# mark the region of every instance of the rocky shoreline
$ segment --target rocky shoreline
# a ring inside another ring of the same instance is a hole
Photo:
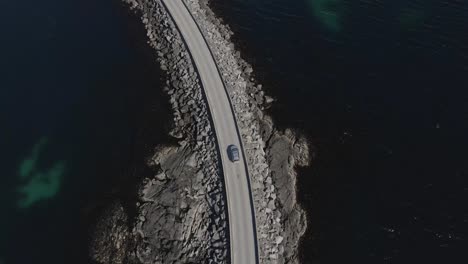
[[[89,253],[97,263],[229,263],[229,228],[223,177],[221,173],[219,156],[207,106],[196,70],[178,31],[160,0],[123,0],[139,12],[147,31],[148,43],[156,50],[158,63],[167,75],[165,90],[169,96],[174,115],[171,135],[179,142],[175,145],[158,146],[153,157],[148,159],[148,165],[154,169],[156,176],[141,183],[140,201],[137,205],[137,220],[131,221],[118,201],[109,208],[96,226]],[[290,130],[278,131],[274,126],[272,119],[263,112],[275,100],[265,95],[261,85],[256,83],[252,76],[253,68],[241,58],[230,39],[232,33],[227,26],[223,25],[208,6],[207,0],[183,0],[196,20],[211,49],[230,95],[244,143],[244,149],[248,163],[254,201],[261,263],[298,263],[298,243],[306,228],[306,215],[296,201],[296,166],[308,166],[310,161],[307,140]]]

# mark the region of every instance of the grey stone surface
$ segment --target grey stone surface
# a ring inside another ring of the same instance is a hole
[[[178,33],[166,11],[159,0],[153,1],[129,1],[129,4],[142,15],[142,20],[148,32],[149,43],[156,51],[161,69],[167,73],[166,87],[164,89],[170,97],[174,115],[174,124],[170,134],[180,141],[178,146],[158,146],[148,165],[154,168],[155,176],[150,179],[145,179],[140,188],[140,202],[137,207],[138,215],[136,222],[131,230],[124,229],[128,232],[126,238],[133,247],[122,258],[132,257],[138,263],[207,263],[211,260],[215,263],[226,263],[228,250],[228,229],[225,204],[224,189],[215,144],[215,140],[210,123],[206,103],[202,99],[201,88],[192,62]],[[106,261],[114,256],[110,250],[102,250],[106,242],[95,246],[97,254],[92,254],[93,258],[102,263],[114,263]],[[109,240],[102,236],[121,232],[121,229],[101,229],[95,236],[97,242],[99,237]],[[106,223],[114,220],[106,215]]]
[[[209,113],[194,66],[176,28],[159,0],[123,0],[139,12],[147,31],[148,43],[155,49],[160,67],[168,75],[164,89],[169,96],[173,112],[173,127],[169,134],[179,141],[176,146],[158,146],[148,165],[155,169],[154,177],[144,180],[140,189],[140,201],[137,205],[137,221],[129,228],[129,220],[121,206],[112,206],[96,227],[95,236],[90,247],[90,254],[98,263],[229,263],[229,235],[226,203],[220,165],[215,144],[215,136],[209,120]],[[232,33],[214,14],[209,7],[207,0],[184,0],[201,29],[214,55],[234,107],[248,162],[255,208],[261,263],[298,263],[298,243],[306,228],[306,217],[296,200],[296,179],[295,166],[309,166],[309,153],[307,141],[291,131],[278,131],[274,126],[272,119],[263,112],[275,100],[264,92],[261,84],[256,83],[253,77],[254,69],[242,59],[230,39]]]
[[[213,53],[223,77],[235,110],[242,136],[248,160],[255,206],[261,263],[298,263],[298,247],[300,237],[304,234],[306,227],[306,218],[305,213],[296,202],[296,179],[295,166],[309,166],[309,151],[307,141],[302,137],[289,130],[281,132],[276,129],[271,118],[263,112],[275,100],[270,96],[266,95],[261,84],[255,83],[253,76],[254,70],[247,62],[243,60],[231,41],[232,31],[217,18],[210,8],[208,0],[184,0],[198,23]],[[276,237],[283,237],[281,251],[276,242]]]
[[[131,230],[128,227],[128,217],[125,212],[123,206],[117,202],[113,202],[105,211],[93,230],[94,235],[89,246],[89,252],[91,257],[99,263],[111,264],[138,263],[136,255],[131,252],[131,250],[134,246],[134,242],[132,238]]]

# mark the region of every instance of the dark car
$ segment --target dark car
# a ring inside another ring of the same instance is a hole
[[[238,147],[235,145],[229,145],[227,151],[228,151],[228,155],[229,159],[233,162],[236,162],[240,160],[240,156]]]

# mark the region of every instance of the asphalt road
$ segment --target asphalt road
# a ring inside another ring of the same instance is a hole
[[[207,99],[220,151],[226,187],[228,215],[230,234],[230,251],[232,264],[253,264],[258,263],[256,232],[254,217],[254,210],[251,198],[251,194],[246,161],[243,155],[243,151],[240,151],[240,161],[232,164],[227,155],[227,147],[232,144],[242,147],[241,138],[236,128],[236,119],[230,105],[229,99],[209,48],[193,18],[181,0],[162,0],[174,20],[187,45],[198,71]]]

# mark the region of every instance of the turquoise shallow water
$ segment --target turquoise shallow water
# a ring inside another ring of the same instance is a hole
[[[145,32],[140,22],[128,12],[127,8],[118,1],[109,0],[101,1],[49,0],[39,1],[0,1],[0,26],[2,34],[0,45],[0,68],[2,80],[0,87],[0,156],[2,171],[0,190],[0,202],[2,210],[0,222],[0,263],[89,263],[86,257],[88,230],[103,207],[110,199],[119,198],[129,205],[133,202],[132,183],[147,172],[143,168],[144,158],[156,144],[165,140],[168,112],[167,101],[160,88],[160,73],[154,62],[154,53],[146,44]]]
[[[468,29],[468,4],[462,1],[422,0],[394,1],[301,0],[292,1],[281,0],[211,0],[213,6],[232,27],[238,46],[242,47],[244,56],[254,64],[259,80],[264,83],[268,93],[277,98],[271,112],[279,127],[294,127],[306,134],[315,148],[315,158],[310,168],[299,171],[299,197],[309,216],[309,229],[301,245],[301,258],[303,263],[468,263],[468,258],[464,252],[468,245],[468,212],[465,204],[468,199],[468,140],[466,136],[468,129]]]

